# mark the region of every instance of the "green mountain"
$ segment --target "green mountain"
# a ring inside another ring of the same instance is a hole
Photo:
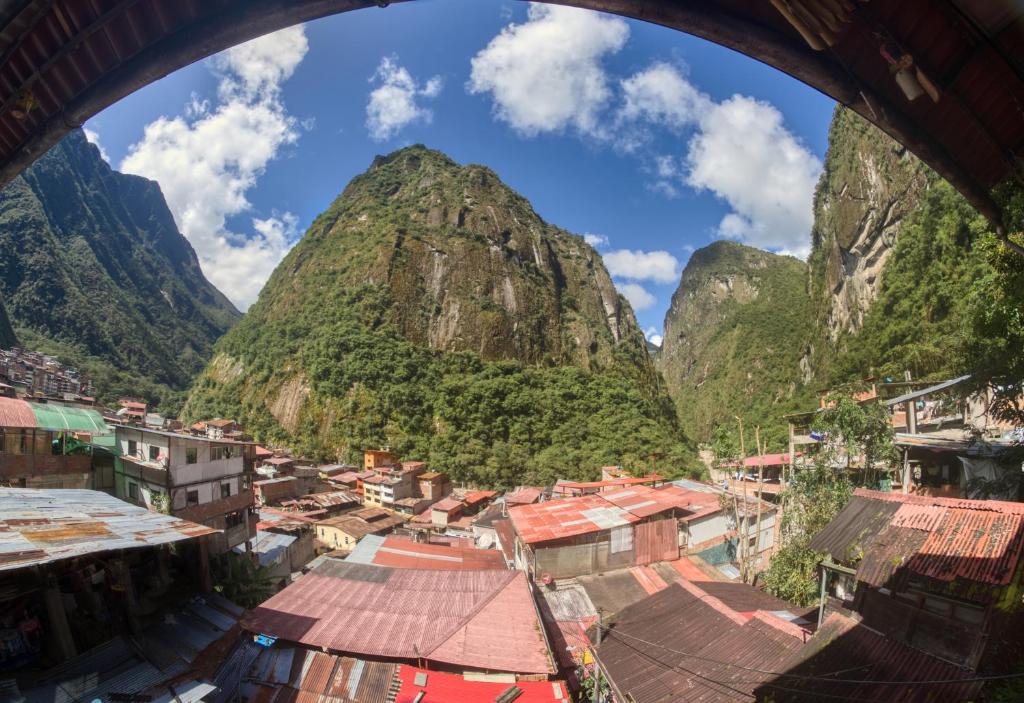
[[[806,290],[807,266],[794,257],[776,255],[729,241],[718,241],[693,253],[683,273],[664,323],[664,343],[655,361],[676,404],[682,427],[698,441],[709,441],[718,425],[735,426],[737,415],[750,427],[761,423],[764,442],[773,447],[784,443],[785,430],[780,414],[798,408],[809,399],[800,365],[804,342],[812,331],[812,306]]]
[[[17,338],[4,306],[1,298],[0,301],[0,348],[9,348],[18,344]]]
[[[213,342],[236,321],[240,313],[204,277],[193,249],[178,230],[156,182],[113,171],[80,131],[74,131],[0,192],[0,293],[22,345],[56,355],[90,373],[109,398],[124,393],[146,396],[173,405],[175,391],[183,391],[210,357]]]
[[[185,409],[188,416],[238,416],[262,440],[284,442],[311,456],[352,458],[365,446],[389,445],[404,456],[423,458],[461,480],[500,485],[550,480],[557,476],[594,477],[601,464],[620,463],[682,473],[696,465],[692,445],[679,430],[673,407],[647,354],[645,340],[627,302],[617,294],[599,255],[580,238],[543,221],[527,202],[484,166],[461,166],[439,152],[416,146],[376,159],[368,171],[351,182],[277,268],[246,317],[217,344],[216,355],[194,387]]]
[[[1012,275],[999,275],[1014,265],[980,216],[945,182],[903,147],[852,112],[839,107],[832,121],[824,170],[816,190],[811,252],[807,263],[720,241],[692,255],[665,321],[664,345],[655,359],[677,406],[683,429],[700,441],[710,441],[718,427],[736,428],[735,415],[763,427],[770,448],[785,448],[783,413],[814,406],[816,389],[860,381],[872,375],[902,378],[905,370],[918,379],[937,379],[979,370],[977,359],[990,356],[992,367],[1011,368],[1015,344],[1011,330],[1020,328]],[[1024,219],[1019,188],[1002,194],[1011,224]]]

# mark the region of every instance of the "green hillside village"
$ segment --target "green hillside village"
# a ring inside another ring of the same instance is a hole
[[[250,306],[223,283],[244,264],[213,271],[190,225],[218,217],[217,246],[238,247],[232,217],[247,218],[265,161],[239,172],[234,210],[181,212],[188,163],[158,182],[125,167],[145,157],[140,141],[117,168],[84,122],[152,81],[209,55],[220,105],[191,94],[187,119],[162,116],[145,130],[163,140],[243,104],[280,131],[278,147],[315,128],[283,112],[280,85],[292,72],[250,53],[256,36],[351,9],[344,3],[29,2],[0,6],[0,496],[0,702],[12,703],[1007,703],[1024,701],[1024,88],[1024,11],[1014,3],[779,0],[770,3],[570,2],[684,30],[762,60],[836,100],[813,199],[809,249],[801,253],[719,233],[671,273],[675,293],[655,337],[600,236],[559,228],[494,169],[413,142],[375,158],[282,251]],[[623,159],[642,152],[658,119],[680,135],[682,117],[637,99],[605,124],[564,122],[550,139],[594,139]],[[430,127],[442,77],[419,84],[392,56],[369,81],[403,97],[404,123]],[[475,58],[467,95],[483,92],[476,72],[556,11],[533,2]],[[593,63],[582,85],[599,96],[640,89],[635,79],[597,80]],[[497,105],[493,116],[529,139],[546,130]],[[550,80],[577,69],[555,62],[526,90],[540,102]],[[691,153],[709,128],[704,114],[689,119]],[[658,189],[686,212],[680,182],[659,181]],[[695,91],[689,110],[728,105]],[[681,178],[661,160],[642,177]],[[277,211],[256,228],[298,222]],[[256,159],[263,145],[254,141],[233,163]],[[234,148],[226,130],[210,151]],[[601,35],[611,56],[626,42]]]

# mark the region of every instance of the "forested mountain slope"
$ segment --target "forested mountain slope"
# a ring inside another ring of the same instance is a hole
[[[25,347],[55,354],[90,373],[110,398],[125,393],[163,400],[184,389],[209,358],[214,341],[240,317],[233,305],[204,277],[193,248],[179,231],[156,182],[113,171],[80,131],[73,132],[0,192],[0,293],[19,338]]]
[[[647,354],[644,337],[627,302],[617,294],[599,255],[580,238],[543,221],[522,198],[484,166],[461,166],[439,152],[416,145],[377,159],[368,171],[351,182],[277,268],[247,316],[218,343],[214,359],[195,386],[186,408],[188,416],[238,415],[262,439],[287,443],[306,454],[349,459],[366,446],[389,445],[405,456],[423,458],[460,479],[504,485],[564,476],[593,477],[602,464],[622,462],[680,472],[695,465],[692,446],[679,431],[674,409]]]

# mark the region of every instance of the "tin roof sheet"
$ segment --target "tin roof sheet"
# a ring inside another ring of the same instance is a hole
[[[891,579],[905,576],[911,573],[945,582],[962,580],[1002,587],[1010,583],[1024,550],[1024,504],[1004,501],[988,501],[903,495],[858,489],[848,505],[810,544],[814,550],[829,552],[837,560],[858,563],[858,578],[874,585],[885,585]]]
[[[598,657],[617,690],[640,703],[682,700],[698,702],[754,701],[753,692],[758,684],[769,679],[769,675],[730,666],[733,662],[750,669],[777,671],[789,655],[802,645],[801,639],[760,619],[739,620],[720,611],[697,593],[692,593],[677,582],[623,610],[606,633],[598,650]]]
[[[527,543],[532,544],[574,536],[639,522],[640,518],[596,495],[553,500],[538,504],[510,507],[509,516],[520,538]]]
[[[500,551],[457,547],[445,545],[418,543],[405,539],[367,535],[356,547],[345,561],[406,569],[455,570],[506,569],[505,559]]]
[[[146,547],[189,539],[217,532],[213,529],[164,514],[153,512],[117,499],[98,491],[70,489],[40,489],[0,488],[0,570],[15,569],[103,551]]]
[[[505,496],[506,503],[510,504],[531,504],[538,501],[543,492],[543,488],[533,487],[523,487],[516,491]]]
[[[840,699],[863,701],[899,701],[903,703],[932,703],[936,701],[975,701],[984,682],[978,681],[951,684],[917,683],[902,685],[872,682],[919,681],[953,681],[963,678],[972,678],[976,674],[914,649],[861,625],[837,612],[827,618],[818,632],[801,647],[790,653],[781,667],[772,669],[798,677],[820,677],[810,681],[795,678],[775,677],[757,689],[759,700],[768,698],[779,703],[799,703]],[[848,681],[859,679],[865,683],[848,683],[831,680],[825,674]],[[842,671],[842,675],[834,676],[835,671]]]
[[[19,428],[34,428],[37,426],[36,417],[30,404],[20,399],[4,397],[0,397],[0,427]]]
[[[449,497],[450,498],[445,498],[435,503],[431,507],[431,509],[443,512],[450,513],[463,507],[462,501]]]
[[[250,631],[273,635],[286,640],[345,653],[405,659],[421,658],[471,668],[522,673],[551,673],[553,668],[524,573],[501,570],[470,571],[398,569],[332,561],[323,563],[250,612],[242,622]]]
[[[251,550],[256,553],[260,565],[268,567],[280,562],[285,555],[289,546],[297,540],[296,536],[258,530]],[[238,545],[232,549],[237,553],[245,554],[244,545]]]
[[[402,664],[397,672],[400,683],[394,703],[469,703],[493,703],[503,693],[513,688],[519,692],[514,699],[516,703],[568,703],[570,699],[565,683],[561,681],[533,681],[501,682],[474,680],[461,674],[425,670]],[[422,691],[423,697],[417,698]]]

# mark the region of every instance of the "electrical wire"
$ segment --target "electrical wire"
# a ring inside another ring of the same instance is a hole
[[[647,645],[668,651],[678,655],[762,674],[801,680],[837,683],[887,685],[936,685],[970,683],[1024,678],[1024,673],[968,677],[956,679],[908,680],[895,680],[843,679],[819,675],[815,676],[794,674],[759,669],[673,649],[638,637],[614,630],[610,627],[604,626],[602,630],[617,637],[626,637]]]

